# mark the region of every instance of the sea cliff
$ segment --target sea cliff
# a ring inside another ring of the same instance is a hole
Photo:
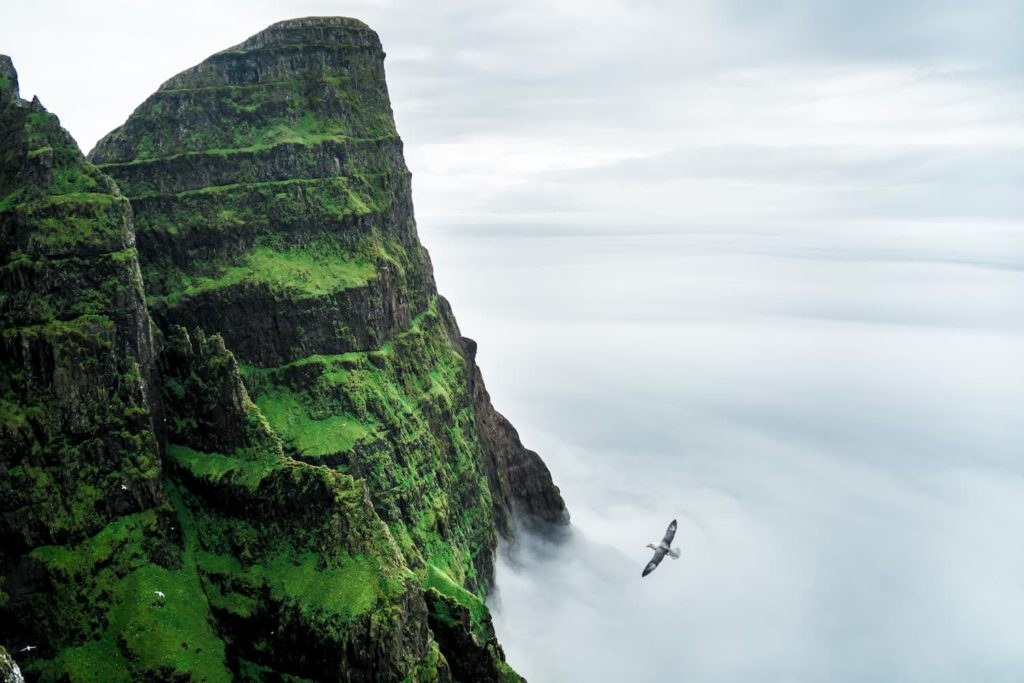
[[[11,60],[0,57],[0,313],[4,322],[0,417],[1,646],[37,646],[18,661],[28,680],[517,680],[494,636],[484,598],[492,586],[496,542],[521,526],[543,530],[566,523],[566,508],[541,458],[523,446],[514,428],[493,408],[475,359],[476,343],[461,335],[449,305],[436,291],[430,260],[416,233],[410,183],[387,92],[380,39],[353,18],[308,18],[282,22],[170,79],[85,158],[52,113],[20,99]]]

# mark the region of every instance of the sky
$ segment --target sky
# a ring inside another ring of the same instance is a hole
[[[463,332],[481,342],[478,357],[495,404],[548,463],[574,517],[569,540],[557,546],[525,535],[499,557],[494,623],[511,663],[534,683],[571,680],[616,681],[666,676],[693,681],[1017,681],[1024,666],[1024,343],[1024,17],[1024,2],[746,0],[441,2],[56,2],[43,0],[4,7],[0,51],[13,57],[26,98],[36,94],[87,150],[167,78],[282,18],[328,14],[360,17],[380,33],[398,129],[405,142],[420,235],[432,255],[440,290],[451,300]],[[640,580],[649,549],[675,517],[682,557]]]

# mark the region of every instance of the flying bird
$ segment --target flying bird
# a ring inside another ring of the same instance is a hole
[[[667,529],[664,537],[658,545],[648,544],[646,547],[653,549],[654,553],[653,557],[643,570],[642,577],[645,577],[656,569],[666,554],[674,559],[678,559],[681,554],[678,548],[670,547],[677,528],[677,520],[672,520]]]
[[[37,649],[37,646],[29,645],[20,650],[19,652],[29,652],[35,649]]]
[[[162,591],[156,590],[154,592],[155,596],[156,594],[159,598],[164,599],[165,595]]]

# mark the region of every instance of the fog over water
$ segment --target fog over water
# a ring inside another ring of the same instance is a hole
[[[1024,325],[1024,262],[1020,239],[995,228],[934,225],[926,246],[896,228],[872,235],[868,225],[753,234],[726,230],[636,236],[482,237],[433,241],[462,327],[482,339],[479,358],[496,401],[549,464],[573,514],[572,540],[561,546],[527,539],[499,562],[495,625],[511,662],[532,681],[638,680],[671,671],[671,679],[702,681],[911,681],[1018,680],[1024,668],[1024,548],[1018,538],[1024,519]],[[650,577],[639,578],[650,551],[671,518],[679,518],[680,561],[667,558]],[[1017,253],[977,247],[987,237]]]
[[[1024,673],[1024,270],[1024,101],[1017,71],[987,51],[1005,47],[997,31],[918,4],[866,5],[863,15],[824,12],[820,25],[794,34],[786,21],[746,23],[678,13],[650,23],[646,53],[658,52],[663,25],[677,27],[687,47],[665,62],[638,57],[605,75],[600,94],[569,80],[531,130],[488,119],[443,143],[408,146],[422,237],[432,253],[441,291],[451,299],[463,331],[480,342],[478,358],[494,400],[549,465],[574,517],[570,540],[560,546],[529,538],[501,555],[491,607],[509,661],[532,681],[682,680],[703,682],[796,681],[1019,681]],[[650,549],[675,517],[682,556],[640,579]],[[692,20],[700,24],[704,43],[686,42]],[[789,7],[805,18],[815,12],[799,1]],[[857,54],[846,31],[859,36],[866,53]],[[618,58],[631,50],[604,41]]]
[[[533,682],[671,680],[702,682],[999,682],[1024,680],[1024,117],[1024,4],[1017,0],[934,3],[921,0],[816,1],[448,0],[434,4],[399,0],[181,0],[175,3],[37,1],[5,7],[0,46],[18,66],[24,97],[38,94],[87,149],[168,77],[278,20],[307,14],[359,16],[379,32],[386,51],[388,83],[413,182],[419,234],[432,254],[440,291],[451,300],[463,333],[480,341],[478,358],[495,404],[548,463],[573,515],[569,539],[558,546],[527,537],[499,558],[493,617],[510,663]],[[682,556],[640,580],[649,549],[675,517]]]

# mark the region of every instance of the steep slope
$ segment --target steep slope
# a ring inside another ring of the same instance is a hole
[[[18,98],[16,74],[8,58],[0,56],[0,215],[2,340],[0,482],[2,586],[0,597],[0,641],[14,647],[29,680],[261,680],[281,675],[320,680],[449,680],[449,666],[433,636],[421,580],[411,571],[368,498],[365,484],[345,474],[290,459],[247,395],[234,360],[220,338],[169,327],[165,341],[154,343],[143,295],[130,207],[111,179],[87,162],[54,116]],[[510,676],[491,635],[483,631],[474,648],[486,654],[491,678]],[[157,449],[168,439],[163,459]]]
[[[476,344],[460,335],[447,302],[436,293],[430,262],[415,233],[410,185],[384,82],[383,53],[375,33],[352,19],[314,18],[283,22],[171,79],[92,152],[93,166],[40,103],[20,100],[11,60],[0,56],[0,372],[0,643],[14,652],[28,680],[194,680],[481,681],[520,680],[505,663],[483,600],[491,582],[497,535],[513,536],[514,518],[539,529],[565,522],[564,504],[544,464],[492,406],[474,359]]]
[[[513,428],[492,408],[473,358],[476,344],[461,337],[446,302],[437,295],[428,256],[416,237],[408,172],[394,125],[384,78],[383,54],[376,34],[359,21],[339,18],[309,18],[279,23],[169,80],[93,151],[92,159],[116,179],[135,207],[141,261],[154,315],[162,327],[176,324],[221,335],[240,360],[248,389],[292,457],[353,474],[367,482],[372,500],[412,567],[440,573],[482,594],[490,580],[496,529],[510,534],[512,509],[518,509],[528,524],[559,523],[565,508],[540,458],[523,448]]]
[[[2,463],[6,468],[1,484],[0,549],[16,551],[46,542],[66,542],[93,533],[124,512],[143,510],[159,503],[163,497],[157,478],[158,460],[149,407],[154,363],[151,335],[134,243],[130,206],[111,181],[83,158],[73,140],[36,99],[30,104],[18,98],[17,76],[8,57],[0,56],[0,315],[3,372],[0,376],[0,426],[3,430]]]
[[[18,653],[31,644],[36,652],[18,655],[30,680],[44,671],[78,680],[124,662],[127,672],[149,672],[150,642],[136,633],[145,628],[153,638],[177,637],[179,631],[202,643],[213,637],[202,615],[203,596],[193,575],[184,571],[170,531],[174,525],[161,470],[153,418],[157,410],[153,343],[135,249],[129,204],[110,180],[84,159],[73,141],[36,99],[30,104],[18,98],[17,77],[8,57],[0,57],[0,316],[3,320],[0,360],[0,560],[4,575],[0,600],[0,639]],[[151,585],[179,591],[195,608],[166,620],[153,620]],[[212,653],[200,656],[179,649],[165,663],[202,671]]]

